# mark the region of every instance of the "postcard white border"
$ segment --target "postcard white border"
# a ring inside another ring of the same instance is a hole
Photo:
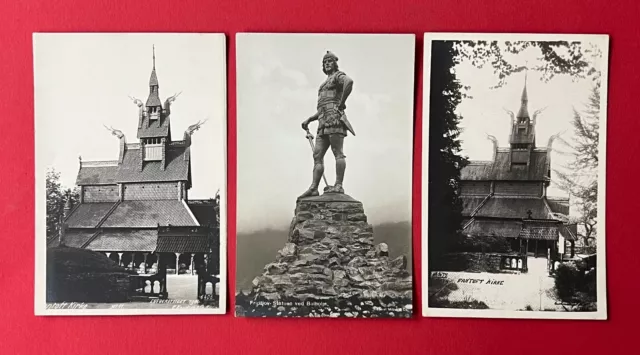
[[[227,268],[227,202],[228,149],[227,145],[228,139],[228,96],[227,73],[228,68],[226,35],[222,33],[111,33],[107,32],[87,33],[46,33],[42,32],[32,34],[32,51],[34,67],[34,112],[35,186],[35,258],[34,281],[34,315],[39,316],[95,316],[150,315],[217,315],[226,314],[227,306],[227,289],[228,285]],[[76,36],[97,35],[120,35],[125,36],[129,34],[155,36],[204,36],[222,41],[222,46],[220,54],[223,58],[224,67],[222,71],[222,77],[224,88],[222,129],[221,136],[223,146],[224,162],[224,171],[220,193],[220,259],[219,306],[215,308],[191,308],[187,307],[171,309],[47,309],[46,292],[46,200],[40,197],[45,196],[45,184],[46,166],[38,157],[39,150],[46,149],[39,144],[47,139],[38,128],[37,99],[35,89],[37,82],[35,67],[36,61],[36,40],[45,36],[70,35]]]
[[[606,157],[608,90],[609,35],[587,34],[583,35],[567,34],[464,33],[424,33],[423,72],[423,107],[422,182],[422,313],[423,317],[499,318],[540,319],[562,319],[607,320],[606,259],[606,230],[605,226],[606,218],[605,202],[606,176]],[[597,312],[556,312],[532,311],[476,310],[440,308],[433,308],[428,306],[428,280],[429,276],[428,263],[428,183],[429,115],[431,43],[436,40],[493,40],[548,41],[560,40],[569,41],[585,41],[598,42],[603,50],[602,76],[601,91],[601,97],[600,128],[598,185],[599,183],[598,200],[599,217],[597,229],[598,235],[597,252],[598,256],[597,279]]]

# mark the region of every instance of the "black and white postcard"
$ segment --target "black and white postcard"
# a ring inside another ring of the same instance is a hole
[[[586,319],[606,319],[605,190],[608,35],[453,34],[425,34],[424,70],[423,171],[423,316],[514,318]]]
[[[35,315],[221,314],[226,312],[226,50],[224,34],[40,34],[33,35],[35,82],[36,226]]]
[[[237,39],[238,176],[236,315],[250,317],[410,317],[412,313],[411,236],[411,208],[415,39],[413,35],[264,34],[238,34]]]

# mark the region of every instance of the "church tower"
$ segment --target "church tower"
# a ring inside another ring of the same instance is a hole
[[[140,153],[142,156],[140,170],[146,162],[155,161],[160,161],[162,171],[166,166],[166,149],[171,140],[170,129],[170,123],[168,105],[166,110],[164,110],[159,95],[159,83],[156,71],[155,48],[153,48],[153,63],[151,75],[149,81],[149,94],[146,103],[139,113],[139,122],[137,136],[140,140]]]
[[[511,154],[510,157],[511,168],[524,167],[528,167],[531,160],[531,153],[535,146],[535,121],[532,120],[529,114],[528,108],[527,77],[525,73],[525,82],[521,97],[520,107],[517,113],[511,123],[511,132],[509,141]]]

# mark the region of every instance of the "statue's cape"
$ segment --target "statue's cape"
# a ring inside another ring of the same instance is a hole
[[[351,124],[347,118],[346,114],[343,111],[339,119],[344,123],[344,124],[347,129],[351,134],[355,136],[356,135],[354,130]]]

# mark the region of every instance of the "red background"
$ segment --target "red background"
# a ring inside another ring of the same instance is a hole
[[[364,353],[368,354],[557,353],[633,352],[639,312],[638,300],[640,259],[637,255],[637,190],[631,188],[638,175],[638,121],[640,34],[638,23],[640,4],[633,0],[506,1],[502,0],[443,1],[396,1],[390,0],[341,2],[288,0],[246,1],[155,0],[115,1],[0,1],[0,160],[2,168],[0,175],[0,354],[50,353],[63,354],[105,353],[152,354],[174,353],[297,354]],[[415,317],[409,320],[297,319],[238,319],[232,313],[222,316],[56,317],[33,316],[34,216],[34,149],[32,47],[31,35],[33,31],[60,32],[225,32],[228,37],[229,176],[228,196],[229,289],[234,290],[235,262],[235,197],[236,185],[235,32],[302,32],[413,33],[417,34],[414,177],[414,223]],[[600,33],[611,34],[608,119],[607,248],[609,321],[502,320],[421,318],[420,221],[422,122],[422,32],[468,32]]]

